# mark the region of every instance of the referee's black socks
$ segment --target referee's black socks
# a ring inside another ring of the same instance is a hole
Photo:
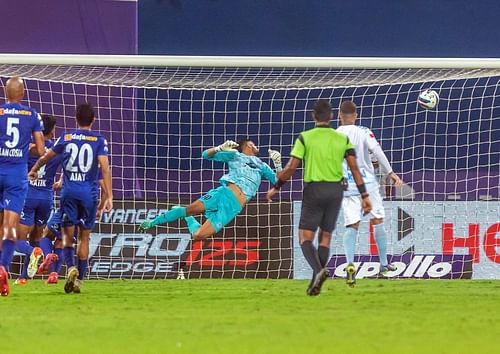
[[[318,255],[320,263],[322,268],[326,267],[329,257],[330,250],[329,247],[319,245],[318,248]]]
[[[318,255],[318,253],[315,248],[312,242],[313,241],[306,240],[301,244],[301,248],[304,256],[307,261],[313,270],[314,274],[315,274],[319,273],[322,268]]]

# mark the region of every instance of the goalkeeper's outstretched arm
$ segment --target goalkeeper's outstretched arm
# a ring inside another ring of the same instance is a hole
[[[236,155],[238,144],[232,140],[228,140],[220,145],[203,151],[202,156],[204,159],[222,162],[226,162],[232,160]]]

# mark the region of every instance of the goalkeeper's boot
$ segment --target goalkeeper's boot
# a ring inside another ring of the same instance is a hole
[[[322,268],[314,278],[312,285],[309,289],[308,294],[310,296],[316,296],[320,294],[323,283],[328,279],[329,275],[327,268]]]
[[[10,292],[10,290],[8,282],[8,273],[4,267],[0,265],[0,295],[3,296],[8,296]]]
[[[19,278],[15,280],[14,284],[17,285],[27,285],[28,282],[26,278]]]
[[[58,261],[59,257],[54,253],[49,253],[44,259],[43,261],[38,268],[36,274],[44,274],[49,273],[53,264]]]
[[[74,285],[76,281],[79,274],[78,270],[77,268],[73,266],[68,269],[67,277],[66,282],[64,286],[64,289],[66,293],[70,293],[74,291]]]
[[[80,279],[76,279],[73,286],[73,291],[74,293],[78,293],[78,295],[81,291],[82,281]]]
[[[58,273],[56,272],[51,272],[48,277],[46,281],[46,284],[57,284],[58,282]]]
[[[27,269],[27,273],[29,278],[33,278],[37,271],[38,267],[39,260],[43,257],[43,252],[40,247],[34,247],[32,252],[30,256],[30,260]]]
[[[346,272],[346,284],[350,287],[354,287],[356,283],[356,276],[355,278],[356,270],[354,264],[350,263],[349,263],[346,268],[345,270]]]
[[[388,272],[396,271],[397,269],[397,267],[389,263],[390,264],[388,264],[384,266],[380,265],[379,275],[384,275]]]

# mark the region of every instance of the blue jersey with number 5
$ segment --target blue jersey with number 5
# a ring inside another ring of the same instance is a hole
[[[32,135],[34,131],[43,131],[43,124],[37,112],[32,108],[16,103],[7,103],[0,106],[0,174],[7,175],[26,175],[27,170],[28,154],[29,145],[32,141]]]
[[[72,190],[82,192],[94,190],[97,187],[99,178],[98,168],[98,156],[107,156],[108,152],[107,141],[103,136],[96,132],[85,130],[77,130],[64,134],[58,138],[52,150],[56,153],[63,155],[62,161],[62,165],[64,176],[63,189]]]

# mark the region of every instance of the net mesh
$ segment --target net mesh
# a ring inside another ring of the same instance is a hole
[[[299,132],[313,126],[310,114],[312,104],[319,98],[329,99],[335,109],[343,100],[352,99],[359,107],[359,123],[371,128],[405,185],[397,190],[381,180],[386,202],[386,225],[390,251],[401,272],[392,276],[441,277],[499,277],[495,246],[488,245],[485,233],[499,223],[500,98],[498,90],[500,69],[378,69],[202,68],[178,67],[172,68],[0,65],[1,78],[19,75],[26,79],[27,89],[25,102],[40,112],[55,115],[58,120],[56,135],[76,127],[74,118],[76,104],[87,101],[95,106],[98,118],[93,128],[106,136],[110,144],[115,210],[103,215],[92,237],[90,276],[101,278],[175,278],[181,270],[188,277],[308,278],[309,272],[296,243],[302,186],[301,172],[294,175],[273,204],[266,203],[264,196],[269,185],[264,181],[258,195],[232,223],[212,239],[192,242],[183,221],[157,228],[145,236],[135,232],[137,224],[177,204],[186,205],[216,186],[225,169],[221,164],[202,161],[201,152],[226,140],[249,136],[260,146],[263,160],[268,163],[267,148],[280,149],[285,161]],[[378,261],[366,220],[361,226],[357,249],[360,275],[373,276],[372,265]],[[335,276],[342,276],[342,219],[333,241],[330,265]],[[430,111],[419,108],[416,102],[419,93],[428,88],[436,90],[441,98],[436,110]],[[470,235],[470,224],[479,224],[477,240]],[[459,236],[470,242],[461,246]]]

